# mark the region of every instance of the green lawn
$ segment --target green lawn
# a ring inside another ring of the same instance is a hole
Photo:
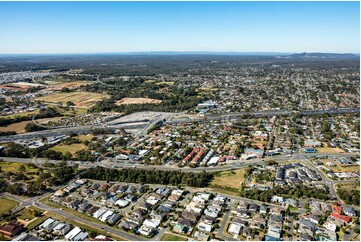
[[[185,239],[179,236],[178,236],[171,234],[164,234],[161,238],[160,240],[163,241],[186,241]]]
[[[5,213],[14,208],[18,205],[18,202],[15,201],[4,197],[0,197],[0,214],[1,216],[4,212]]]
[[[30,180],[26,181],[28,182],[35,181],[39,178],[38,177],[37,173],[39,172],[39,168],[33,166],[32,164],[28,163],[10,162],[0,162],[0,172],[10,172],[15,173],[20,172],[19,168],[22,166],[25,168],[24,173]]]
[[[43,216],[41,217],[40,217],[35,220],[27,225],[26,228],[28,228],[30,230],[34,228],[44,222],[48,217],[47,216]]]
[[[246,170],[247,169],[238,169],[236,170],[228,171],[224,171],[219,173],[214,176],[214,180],[211,183],[211,185],[218,185],[226,187],[234,188],[238,189],[241,188],[241,183],[245,181],[245,177],[244,177]]]
[[[37,211],[41,213],[45,212],[37,208],[33,207],[28,207],[26,208],[25,208],[16,213],[15,215],[18,219],[22,220],[29,221],[35,218],[35,217],[32,212],[33,210]]]
[[[75,155],[76,152],[80,150],[88,148],[83,144],[81,143],[76,143],[74,144],[68,145],[60,144],[53,147],[50,149],[52,150],[63,153],[64,155],[66,152],[70,152],[73,155]]]

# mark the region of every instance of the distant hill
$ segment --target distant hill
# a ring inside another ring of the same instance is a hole
[[[359,58],[359,55],[348,53],[309,53],[303,52],[305,53],[301,53],[293,54],[286,57],[291,58],[324,58],[331,59],[329,58],[336,59],[355,59]],[[283,56],[280,58],[284,57],[286,56]]]

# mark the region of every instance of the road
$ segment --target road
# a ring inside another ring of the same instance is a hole
[[[164,121],[169,124],[178,123],[187,123],[191,122],[214,121],[226,121],[238,118],[244,115],[253,115],[257,117],[282,116],[290,116],[296,113],[307,116],[311,115],[330,114],[360,113],[360,108],[344,108],[342,109],[312,110],[295,111],[289,110],[270,110],[250,112],[244,112],[221,114],[207,115],[201,118],[188,117],[184,118],[185,112],[177,113],[169,113],[169,116],[162,112],[162,118],[163,120],[166,115],[168,120]],[[70,134],[71,133],[84,134],[88,133],[97,128],[106,128],[115,130],[120,128],[129,129],[134,129],[146,127],[141,133],[142,134],[150,128],[154,122],[161,118],[161,117],[145,122],[144,118],[112,125],[113,121],[103,124],[88,125],[75,127],[64,127],[62,128],[45,130],[34,132],[5,136],[0,137],[0,142],[13,141],[23,139],[29,139],[43,137],[48,137],[58,135]]]
[[[357,180],[349,180],[343,181],[333,180],[330,178],[323,172],[317,168],[316,167],[313,163],[306,160],[304,160],[303,163],[304,163],[315,171],[322,179],[322,184],[324,184],[328,186],[331,193],[338,201],[342,201],[341,200],[337,194],[335,187],[336,185],[340,183],[357,182]]]
[[[234,205],[234,202],[230,202],[227,207],[228,211],[224,217],[223,215],[223,219],[218,230],[218,235],[225,241],[238,241],[238,240],[232,237],[227,236],[225,233],[226,227],[228,223],[230,215],[231,215],[232,209]]]
[[[223,171],[242,168],[251,165],[263,165],[266,161],[270,160],[274,160],[278,162],[283,162],[290,161],[294,162],[310,158],[321,156],[346,157],[356,157],[360,154],[352,153],[344,153],[334,154],[330,153],[316,154],[308,154],[298,153],[286,157],[281,155],[277,156],[268,156],[264,158],[260,159],[256,159],[245,161],[239,161],[223,165],[218,166],[204,167],[190,168],[186,167],[180,168],[175,166],[171,166],[132,164],[123,163],[115,162],[95,162],[73,161],[67,161],[68,165],[77,164],[83,167],[88,168],[92,167],[101,166],[109,168],[134,168],[150,170],[166,170],[170,171],[173,170],[185,172],[214,172]],[[26,158],[4,157],[0,157],[3,161],[26,163],[34,163],[40,165],[47,162],[54,163],[59,163],[64,161],[58,160],[51,160],[40,158]],[[329,178],[323,174],[319,174],[328,180]],[[313,169],[318,170],[311,163],[310,165]]]

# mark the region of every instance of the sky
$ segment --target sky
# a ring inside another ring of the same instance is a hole
[[[285,52],[289,53],[306,52],[360,53],[360,2],[0,2],[0,54],[81,53],[129,52],[174,51],[249,52]]]

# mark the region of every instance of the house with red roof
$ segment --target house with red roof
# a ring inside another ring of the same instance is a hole
[[[342,210],[342,206],[341,208],[340,204],[334,204],[333,203],[332,208],[333,213],[330,215],[333,219],[334,218],[345,223],[349,223],[351,219],[350,217],[345,215],[341,215]]]
[[[332,213],[330,216],[341,221],[345,223],[349,223],[351,219],[349,216],[339,214],[335,213]]]
[[[24,230],[24,228],[21,224],[11,223],[6,223],[0,226],[0,234],[2,234],[8,237],[12,237],[18,234]]]

